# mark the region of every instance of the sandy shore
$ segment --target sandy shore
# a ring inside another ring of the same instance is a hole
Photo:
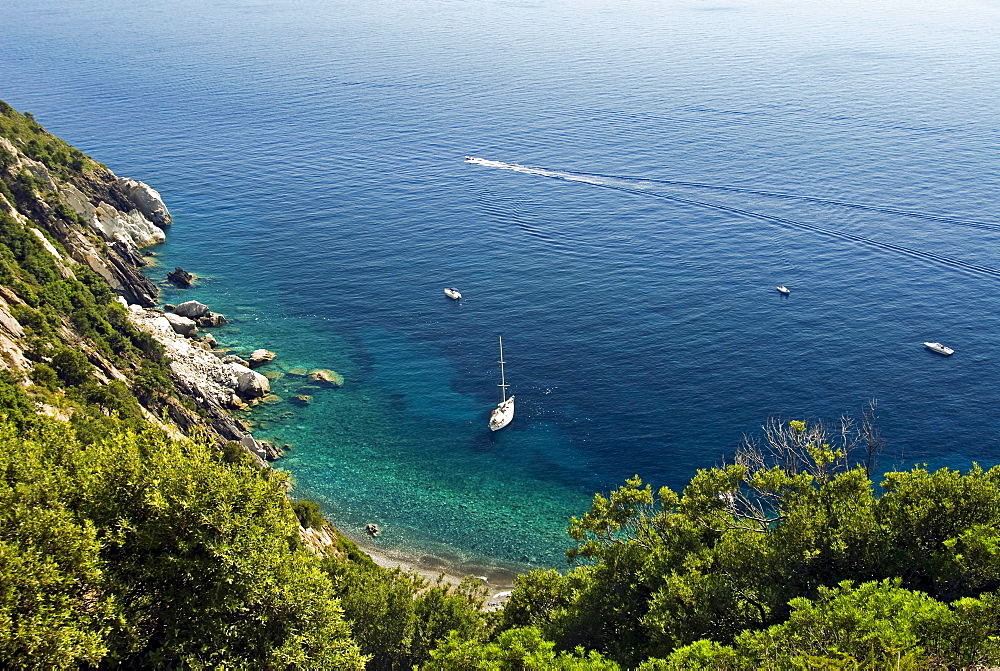
[[[487,606],[495,607],[503,603],[513,586],[518,572],[501,567],[480,565],[451,560],[428,554],[419,555],[409,554],[376,546],[369,540],[351,539],[379,565],[388,568],[400,568],[417,574],[433,582],[442,574],[447,582],[458,584],[467,576],[472,575],[483,581],[489,592]]]

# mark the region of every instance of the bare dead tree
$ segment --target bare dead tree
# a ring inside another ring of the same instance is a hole
[[[864,446],[865,454],[864,465],[867,476],[871,478],[878,459],[884,449],[885,441],[881,434],[881,430],[877,423],[878,417],[876,413],[877,405],[876,399],[871,399],[867,407],[863,412],[861,425],[859,431]]]
[[[876,402],[873,398],[863,412],[860,423],[847,414],[841,416],[835,428],[821,421],[812,422],[786,421],[773,417],[762,427],[763,437],[745,435],[734,456],[734,463],[746,469],[747,477],[738,489],[720,495],[723,517],[729,517],[729,521],[723,524],[726,528],[766,532],[783,518],[780,505],[782,493],[758,485],[754,475],[764,473],[776,467],[789,476],[807,473],[818,483],[828,482],[837,472],[845,472],[855,464],[854,455],[862,448],[864,457],[859,461],[870,478],[876,458],[885,444],[877,425]]]

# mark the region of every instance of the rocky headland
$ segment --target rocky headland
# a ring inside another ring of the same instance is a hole
[[[149,262],[142,249],[165,241],[165,229],[173,220],[159,193],[143,182],[118,176],[46,133],[33,120],[20,118],[6,106],[2,111],[20,123],[24,133],[0,134],[0,209],[33,234],[55,260],[62,277],[74,278],[82,265],[94,271],[108,283],[126,309],[129,322],[161,344],[170,362],[168,367],[178,392],[195,404],[202,416],[172,399],[164,400],[170,421],[185,434],[197,426],[204,426],[221,442],[239,442],[262,464],[281,455],[279,450],[265,442],[255,440],[245,425],[228,412],[269,394],[269,378],[240,363],[224,360],[212,350],[215,340],[211,335],[198,337],[198,329],[226,324],[226,319],[197,301],[187,301],[168,311],[158,309],[159,288],[142,272]],[[16,287],[4,286],[0,288],[0,366],[28,373],[34,364],[26,353],[31,345],[13,307],[27,305],[28,297],[18,295]],[[129,377],[67,327],[66,338],[77,343],[107,380],[125,380]],[[28,155],[29,151],[39,152],[39,140],[49,143],[48,154],[67,153],[66,166],[50,160],[49,165]],[[150,408],[150,416],[157,417],[162,409]]]

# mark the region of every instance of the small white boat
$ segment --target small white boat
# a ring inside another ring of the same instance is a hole
[[[954,350],[938,342],[923,342],[924,346],[933,351],[945,355],[952,355],[954,352]]]
[[[780,293],[784,295],[789,295],[790,293],[790,289],[783,285],[776,286],[776,290]]]
[[[462,294],[455,288],[444,288],[444,294],[448,297],[455,300],[459,300],[462,298]]]
[[[507,386],[505,382],[503,364],[504,364],[502,350],[502,336],[500,339],[500,358],[499,362],[501,367],[501,400],[491,414],[489,422],[489,427],[492,431],[496,431],[505,427],[511,422],[514,416],[514,395],[507,399],[505,395]]]

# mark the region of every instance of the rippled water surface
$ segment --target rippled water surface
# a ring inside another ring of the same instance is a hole
[[[380,544],[462,561],[560,565],[568,517],[585,511],[591,496],[637,473],[657,485],[683,486],[697,468],[715,464],[769,417],[834,419],[876,398],[888,442],[882,466],[995,464],[1000,458],[1000,324],[999,89],[995,81],[1000,54],[1000,6],[993,2],[640,1],[329,1],[101,3],[84,0],[6,2],[0,54],[0,97],[121,174],[141,179],[159,189],[175,217],[153,278],[178,264],[202,277],[194,290],[164,290],[164,301],[202,300],[234,322],[215,335],[236,350],[273,349],[276,401],[253,411],[256,435],[293,446],[280,464],[350,534],[373,520],[385,529]],[[501,334],[517,415],[511,426],[493,435],[485,425],[499,382],[497,339]],[[299,369],[330,368],[345,376],[341,389],[314,388]],[[957,350],[945,358],[921,347],[937,339]],[[442,295],[446,285],[463,291],[461,304]],[[306,407],[289,402],[300,393],[313,396]]]

